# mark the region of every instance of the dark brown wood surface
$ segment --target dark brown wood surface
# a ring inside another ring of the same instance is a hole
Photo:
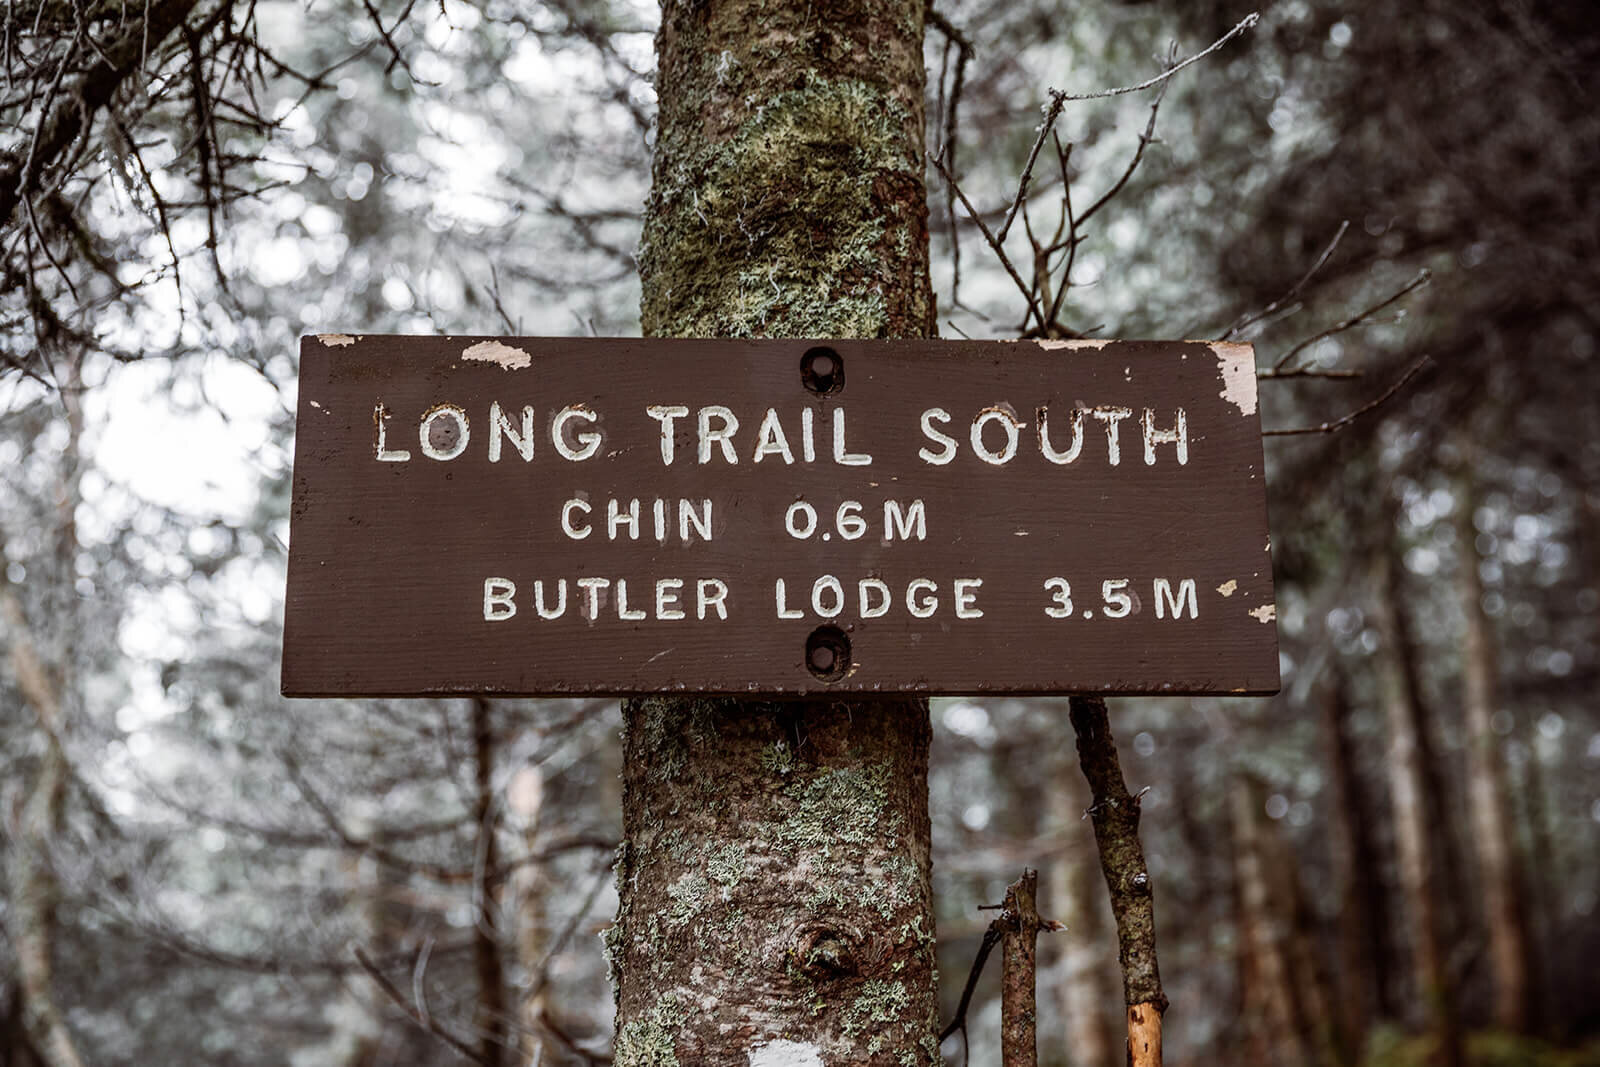
[[[282,682],[285,695],[744,693],[1274,693],[1280,682],[1253,354],[1246,345],[1156,342],[769,341],[323,336],[303,339]],[[671,463],[652,407],[674,409]],[[536,582],[552,615],[565,581],[565,611],[551,619],[536,611]],[[1169,438],[1183,409],[1187,461]],[[1055,460],[1040,448],[1041,407]],[[531,407],[532,448],[523,439],[524,407]],[[637,539],[625,518],[638,498]],[[710,505],[710,540],[696,527]],[[1082,444],[1068,461],[1077,419]],[[656,500],[667,520],[657,540]],[[609,501],[621,518],[610,537]]]

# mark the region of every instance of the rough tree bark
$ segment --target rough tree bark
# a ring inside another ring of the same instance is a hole
[[[1139,838],[1140,802],[1127,791],[1103,699],[1092,696],[1073,696],[1070,700],[1070,718],[1075,732],[1080,765],[1092,791],[1091,819],[1116,922],[1127,1015],[1127,1061],[1130,1067],[1158,1067],[1162,1062],[1162,1016],[1169,1003],[1162,989],[1155,947],[1155,925],[1152,889]]]
[[[1002,989],[1001,1034],[1003,1067],[1036,1067],[1038,1062],[1036,989],[1037,973],[1037,938],[1041,929],[1054,929],[1058,924],[1042,922],[1037,909],[1038,873],[1029,867],[1022,876],[1008,887],[1003,904],[1006,927],[1002,941]]]
[[[938,1062],[926,775],[930,725],[925,701],[750,703],[731,700],[642,699],[624,704],[624,835],[617,863],[619,915],[607,938],[618,987],[617,1065],[905,1064]],[[923,144],[923,0],[791,2],[761,6],[729,0],[668,0],[658,37],[659,136],[640,258],[644,331],[656,336],[917,337],[933,332],[933,301],[928,279]]]
[[[1472,838],[1478,861],[1484,921],[1489,937],[1494,989],[1494,1018],[1498,1026],[1517,1032],[1529,1029],[1532,999],[1528,926],[1500,747],[1493,728],[1498,668],[1492,625],[1485,612],[1472,519],[1473,499],[1469,488],[1463,495],[1464,506],[1459,509],[1459,538],[1463,556],[1459,572],[1459,591],[1465,623],[1463,649],[1463,708],[1468,750],[1468,798],[1473,830]]]
[[[1415,974],[1435,1040],[1437,1060],[1449,1067],[1458,1067],[1463,1061],[1452,979],[1445,954],[1442,917],[1439,905],[1441,883],[1429,828],[1429,797],[1420,749],[1423,726],[1402,675],[1393,604],[1394,591],[1387,554],[1380,554],[1374,581],[1373,615],[1387,650],[1381,665],[1382,698],[1387,714],[1390,744],[1387,762],[1394,817],[1397,861]]]

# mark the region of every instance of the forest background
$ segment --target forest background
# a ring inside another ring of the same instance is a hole
[[[298,335],[322,331],[636,335],[638,223],[650,184],[654,7],[582,0],[464,3],[14,0],[0,17],[0,654],[0,1064],[603,1062],[613,1025],[600,934],[616,904],[609,868],[620,835],[616,706],[572,701],[285,701],[276,696]],[[929,173],[935,281],[944,336],[1005,337],[1030,329],[1023,295],[1061,308],[1047,330],[1099,337],[1237,337],[1257,343],[1264,420],[1267,440],[1284,689],[1272,700],[1126,699],[1111,706],[1126,775],[1142,800],[1174,1063],[1417,1062],[1461,1032],[1478,1063],[1593,1063],[1600,1024],[1600,383],[1594,370],[1600,285],[1600,123],[1592,88],[1600,31],[1586,3],[1274,3],[1223,48],[1147,92],[1061,102],[1021,220],[1003,242],[1015,282],[939,173]],[[1117,955],[1062,700],[936,700],[931,781],[940,964],[948,1016],[996,901],[1025,864],[1042,868],[1043,913],[1068,925],[1043,943],[1041,1042],[1046,1063],[1119,1062]],[[995,231],[1058,90],[1078,94],[1139,83],[1224,35],[1248,12],[1202,3],[938,3],[927,36],[929,147]],[[972,1063],[995,1062],[998,1000],[986,982],[971,1015]],[[1041,257],[1071,190],[1073,241]]]

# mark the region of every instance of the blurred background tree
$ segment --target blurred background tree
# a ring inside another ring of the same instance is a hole
[[[616,903],[607,870],[618,827],[616,708],[568,701],[281,701],[276,684],[297,332],[637,333],[635,251],[652,141],[654,7],[626,2],[378,4],[169,0],[147,4],[17,0],[0,25],[0,793],[0,1063],[591,1063],[608,1056],[612,1012],[598,937]],[[1111,705],[1129,785],[1140,790],[1168,996],[1169,1062],[1596,1063],[1600,880],[1600,390],[1595,368],[1600,127],[1591,84],[1600,38],[1589,4],[1292,2],[1266,7],[1254,29],[1168,82],[1148,145],[1153,92],[1066,103],[1029,195],[1037,230],[1073,195],[1073,239],[1042,266],[1062,329],[1091,336],[1236,337],[1256,342],[1268,427],[1308,430],[1384,401],[1338,429],[1268,440],[1285,691],[1272,701],[1128,700]],[[1041,1059],[1058,1064],[1120,1061],[1117,956],[1062,701],[937,701],[931,784],[941,963],[950,1010],[993,904],[1024,863],[1044,868],[1042,910],[1070,926],[1043,944]],[[992,227],[1002,219],[1053,88],[1076,94],[1142,81],[1233,28],[1246,12],[1157,2],[1076,7],[941,2],[928,41],[930,144]],[[934,175],[935,282],[946,336],[1014,336],[1026,328],[1023,297]],[[971,1013],[972,1063],[995,1062],[999,1008],[988,978]],[[1003,245],[1028,280],[1042,273],[1021,221]]]

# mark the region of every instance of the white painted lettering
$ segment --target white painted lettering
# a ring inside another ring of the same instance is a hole
[[[885,544],[891,541],[898,535],[901,540],[926,540],[926,513],[923,499],[913,500],[908,509],[903,507],[900,501],[891,499],[885,501],[883,509],[884,539]]]
[[[566,501],[562,507],[560,523],[563,531],[570,539],[579,540],[586,538],[592,531],[586,520],[581,527],[574,524],[572,517],[574,512],[580,511],[587,517],[592,511],[590,504],[581,498],[571,498]]]
[[[1050,441],[1048,427],[1048,407],[1040,407],[1037,411],[1039,448],[1046,459],[1058,465],[1071,463],[1077,458],[1083,445],[1084,433],[1083,419],[1085,412],[1083,408],[1074,406],[1069,417],[1073,443],[1064,451],[1057,450]]]
[[[675,442],[672,423],[674,419],[687,416],[690,409],[681,405],[652,405],[646,408],[647,414],[661,423],[660,449],[663,465],[669,466],[673,463]]]
[[[591,621],[596,620],[602,603],[604,590],[610,586],[610,579],[595,577],[584,577],[576,580],[576,585],[587,593],[587,618]]]
[[[1179,465],[1186,465],[1188,457],[1188,446],[1186,412],[1183,408],[1176,409],[1175,428],[1168,430],[1158,430],[1155,425],[1155,414],[1152,408],[1144,408],[1142,418],[1144,460],[1147,465],[1154,465],[1156,461],[1155,448],[1156,444],[1172,444],[1176,446],[1176,454]]]
[[[516,592],[516,585],[508,579],[497,577],[485,578],[483,590],[483,617],[485,621],[500,621],[514,617],[517,610],[513,599]]]
[[[958,578],[953,581],[953,591],[956,618],[974,619],[983,617],[983,611],[976,607],[976,593],[983,583],[983,579],[969,578]]]
[[[945,465],[951,462],[956,454],[958,445],[956,439],[934,428],[932,424],[935,420],[945,424],[951,421],[951,414],[942,408],[934,407],[924,411],[921,416],[921,427],[924,434],[930,441],[940,446],[940,451],[934,452],[925,447],[919,450],[918,456],[930,465]]]
[[[1021,427],[1012,414],[1002,408],[988,408],[973,421],[970,431],[970,441],[973,451],[981,460],[992,465],[1004,465],[1014,457],[1018,448]],[[984,427],[992,422],[997,422],[1004,428],[1006,442],[1000,452],[995,452],[989,449],[983,438]]]
[[[531,461],[534,455],[535,439],[535,411],[531,405],[523,405],[520,434],[512,425],[509,418],[496,401],[491,403],[489,423],[490,434],[488,448],[488,458],[491,463],[499,462],[502,450],[502,436],[508,440],[525,461]]]
[[[833,415],[833,457],[835,462],[841,465],[862,466],[871,464],[873,460],[871,454],[861,453],[852,454],[847,451],[846,440],[845,415],[844,408],[835,408]]]
[[[466,449],[469,438],[469,422],[466,412],[459,407],[449,404],[439,404],[425,414],[419,426],[419,439],[421,450],[428,458],[441,461],[449,461],[461,455]],[[455,421],[457,426],[457,434],[453,443],[445,449],[436,448],[432,440],[432,431],[436,422],[447,417]]]
[[[862,619],[877,618],[887,614],[892,602],[892,596],[888,584],[877,578],[863,578],[858,583],[859,614]],[[874,596],[878,598],[877,602],[873,603]]]
[[[785,579],[776,579],[775,590],[775,597],[777,613],[777,617],[781,619],[798,619],[803,618],[803,610],[789,608],[786,603],[786,584]]]
[[[1059,577],[1052,577],[1045,581],[1044,586],[1045,590],[1053,590],[1052,596],[1053,604],[1045,608],[1045,613],[1052,618],[1069,618],[1073,612],[1070,583],[1066,579]]]
[[[813,585],[811,599],[813,611],[820,617],[830,619],[837,617],[843,609],[845,596],[841,581],[832,575],[825,575],[817,578]],[[831,600],[831,604],[825,605],[824,600],[825,593]]]
[[[630,609],[627,600],[627,587],[625,579],[618,579],[616,583],[616,601],[619,618],[628,621],[636,621],[646,619],[647,613],[642,609]]]
[[[815,419],[815,411],[808,407],[801,410],[802,459],[807,463],[815,462],[816,458],[814,425]]]
[[[715,608],[720,620],[725,620],[729,617],[726,602],[728,591],[727,583],[719,579],[698,579],[697,584],[697,619],[704,620],[709,609]]]
[[[1112,618],[1122,618],[1128,616],[1133,608],[1133,601],[1125,590],[1129,583],[1129,578],[1105,580],[1102,584],[1102,598],[1105,605],[1103,609],[1105,615]]]
[[[753,454],[753,462],[758,463],[767,455],[780,455],[785,464],[794,464],[794,458],[781,425],[775,408],[768,408],[758,431],[758,441]]]
[[[708,497],[697,501],[679,498],[679,518],[680,540],[687,545],[691,538],[691,529],[703,541],[710,541],[712,537],[712,502]],[[694,509],[697,505],[701,509],[698,515]]]
[[[386,423],[390,413],[381,401],[376,404],[373,418],[375,429],[375,453],[377,461],[388,462],[407,462],[411,457],[409,450],[399,449],[391,450],[386,447]]]
[[[545,601],[545,584],[542,580],[534,581],[534,595],[536,611],[540,618],[550,620],[558,618],[564,614],[567,602],[567,582],[565,578],[557,580],[556,586],[557,596],[557,601],[554,609],[547,609]]]
[[[658,497],[654,501],[652,507],[654,523],[654,535],[658,544],[664,544],[667,537],[667,500]]]
[[[815,509],[804,501],[797,501],[788,508],[785,515],[785,529],[794,539],[807,539],[815,532],[818,519]]]
[[[905,599],[908,612],[915,618],[928,618],[936,612],[938,605],[938,599],[934,594],[937,589],[937,584],[928,578],[917,578],[908,583]],[[918,593],[926,593],[926,596],[919,598]]]
[[[840,505],[836,512],[836,528],[843,539],[851,541],[859,539],[865,534],[868,524],[861,515],[861,505],[859,501],[847,500]]]
[[[559,455],[570,461],[584,461],[594,456],[601,446],[604,437],[596,431],[578,432],[575,436],[578,448],[569,444],[566,437],[566,426],[568,422],[578,420],[594,424],[599,417],[584,405],[572,405],[562,409],[552,422],[552,442]]]
[[[670,620],[681,620],[686,616],[679,603],[683,583],[682,579],[670,578],[657,580],[655,595],[655,615],[657,619]]]
[[[607,501],[607,531],[609,540],[617,540],[619,526],[627,526],[630,539],[637,540],[639,535],[639,522],[640,502],[638,498],[633,498],[629,501],[625,515],[619,506],[621,502],[614,497]]]
[[[1197,591],[1196,582],[1192,578],[1180,580],[1177,594],[1173,593],[1169,580],[1164,578],[1156,578],[1153,584],[1153,597],[1155,604],[1155,613],[1158,620],[1165,617],[1164,609],[1170,609],[1171,618],[1182,618],[1184,604],[1187,603],[1190,618],[1198,618]]]
[[[730,464],[737,464],[737,459],[732,440],[739,426],[739,421],[728,407],[721,405],[712,405],[700,408],[698,414],[698,463],[703,465],[710,462],[711,448],[714,443],[720,444],[724,460]],[[718,419],[722,425],[713,428],[712,419]]]
[[[1100,406],[1093,409],[1090,413],[1094,418],[1104,423],[1106,428],[1109,464],[1115,466],[1120,464],[1119,430],[1119,422],[1131,416],[1132,410],[1126,407],[1116,406]]]

